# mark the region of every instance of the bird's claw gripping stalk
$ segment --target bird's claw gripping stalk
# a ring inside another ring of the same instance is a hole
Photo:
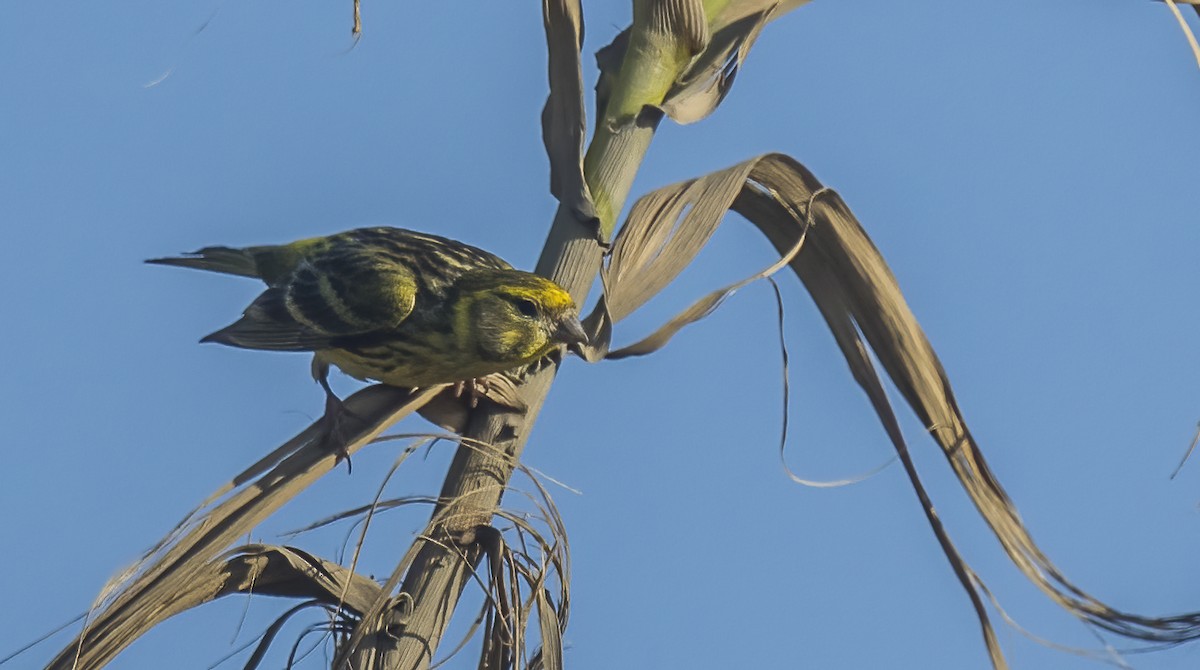
[[[352,474],[352,465],[348,448],[349,441],[354,434],[353,427],[348,424],[364,420],[346,408],[343,402],[331,389],[325,376],[321,376],[316,379],[326,393],[325,411],[320,421],[321,425],[320,432],[318,439],[323,447],[337,454],[335,464],[345,460],[348,474]]]

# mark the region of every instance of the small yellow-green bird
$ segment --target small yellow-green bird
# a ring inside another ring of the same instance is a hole
[[[587,342],[575,304],[567,291],[545,277],[515,269],[497,256],[472,246],[443,237],[391,227],[373,227],[279,245],[241,248],[208,247],[181,257],[150,259],[149,263],[187,267],[262,279],[269,287],[252,302],[238,321],[201,339],[247,349],[314,352],[314,376],[327,393],[327,416],[341,404],[328,386],[327,375],[331,363],[355,378],[401,387],[425,387],[442,384],[463,383],[530,364],[567,345]]]

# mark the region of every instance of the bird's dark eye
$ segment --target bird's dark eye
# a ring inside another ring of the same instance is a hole
[[[515,303],[519,312],[523,315],[530,318],[535,318],[540,314],[537,305],[532,300],[526,299],[517,299]]]

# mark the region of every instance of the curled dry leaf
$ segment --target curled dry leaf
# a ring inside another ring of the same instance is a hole
[[[707,24],[704,41],[698,43],[694,31],[688,42],[692,44],[702,44],[703,48],[695,51],[690,65],[667,94],[660,108],[673,120],[682,124],[694,123],[710,115],[720,104],[731,89],[738,70],[744,62],[763,27],[803,4],[809,0],[774,1],[770,0],[730,0],[705,19]],[[628,43],[630,28],[616,35],[611,43],[596,53],[597,63],[601,72],[597,84],[597,107],[603,111],[611,84],[619,71]]]
[[[352,573],[338,564],[323,560],[295,547],[254,544],[240,547],[207,563],[193,573],[191,579],[177,585],[177,589],[167,598],[159,600],[154,607],[141,606],[135,625],[126,632],[135,638],[178,613],[231,594],[254,594],[306,599],[306,603],[282,615],[263,636],[249,666],[254,667],[278,632],[280,627],[295,611],[320,604],[329,612],[356,615],[370,603],[379,589],[371,580]]]
[[[56,670],[100,668],[147,630],[147,621],[160,621],[186,608],[179,597],[213,570],[214,560],[268,516],[336,466],[336,453],[314,439],[320,430],[316,423],[217,490],[163,539],[105,589],[87,617],[83,630],[47,667]],[[436,388],[413,393],[377,384],[356,393],[345,400],[346,409],[363,420],[359,431],[346,443],[346,452],[351,455],[376,438],[382,431],[432,398],[440,390]]]
[[[896,387],[938,443],[959,480],[1013,562],[1045,594],[1070,613],[1096,627],[1137,640],[1171,645],[1200,638],[1200,612],[1164,617],[1143,616],[1113,608],[1071,583],[1036,545],[969,432],[941,364],[905,300],[886,262],[840,197],[820,183],[805,167],[786,156],[771,153],[706,176],[659,189],[638,200],[613,244],[608,265],[601,274],[605,292],[586,324],[596,338],[588,354],[589,360],[646,354],[664,345],[674,331],[704,316],[739,283],[706,296],[654,335],[630,347],[608,352],[613,324],[637,309],[674,279],[707,242],[729,208],[743,215],[764,233],[806,287],[833,334],[858,384],[864,389],[895,448],[943,550],[974,605],[995,668],[1006,667],[982,601],[987,588],[959,554],[941,524],[919,478],[881,380],[869,353],[873,352]],[[768,275],[775,265],[749,278]]]
[[[543,13],[549,58],[549,81],[550,91],[542,113],[543,142],[550,162],[551,193],[581,221],[590,221],[596,218],[595,210],[583,173],[583,150],[586,131],[586,120],[583,102],[583,84],[580,53],[583,41],[583,17],[579,0],[543,0]]]

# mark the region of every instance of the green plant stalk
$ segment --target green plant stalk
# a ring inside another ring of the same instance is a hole
[[[617,80],[603,116],[596,124],[595,132],[584,159],[584,172],[600,222],[600,239],[611,240],[616,223],[657,124],[657,116],[652,122],[643,115],[646,108],[660,105],[693,56],[678,40],[667,40],[653,31],[650,25],[648,2],[634,2],[634,19],[629,42]],[[650,126],[645,133],[633,132],[638,125]]]
[[[394,670],[428,668],[460,597],[482,555],[473,528],[490,524],[557,371],[557,362],[531,374],[518,391],[529,409],[523,415],[484,407],[473,413],[464,437],[494,446],[495,454],[460,446],[445,480],[435,517],[446,521],[429,524],[423,534],[421,549],[400,590],[411,597],[412,608],[405,612],[394,610],[385,615],[384,630],[367,637],[351,655],[352,667]],[[579,221],[569,207],[559,206],[536,270],[557,281],[582,305],[600,269],[602,250],[597,238],[608,241],[662,115],[656,109],[690,61],[691,55],[676,47],[666,47],[648,31],[644,2],[635,1],[635,19],[630,44],[604,114],[598,121],[584,160],[584,173],[599,216],[599,231],[592,222]],[[706,10],[720,11],[730,0],[708,0]],[[441,516],[447,505],[453,503],[452,515]]]

